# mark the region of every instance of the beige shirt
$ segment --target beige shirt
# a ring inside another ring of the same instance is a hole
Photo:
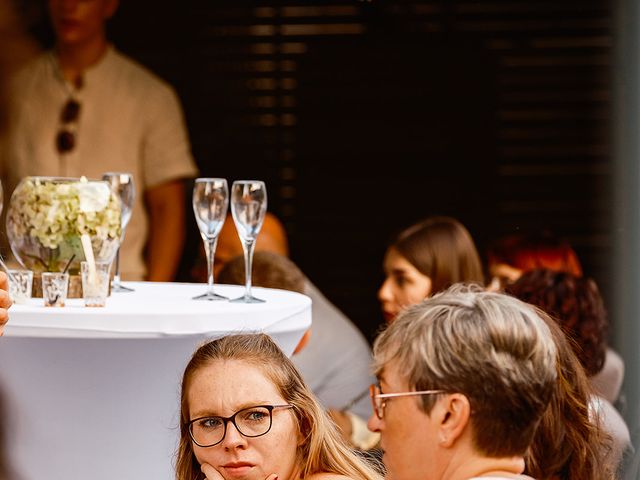
[[[0,160],[6,198],[24,176],[32,175],[101,178],[102,174],[109,171],[133,172],[136,189],[136,199],[120,256],[122,279],[136,280],[144,278],[146,271],[143,254],[148,232],[148,217],[144,204],[143,192],[147,189],[175,179],[197,176],[198,171],[193,159],[182,110],[176,94],[170,85],[139,64],[110,47],[99,62],[83,73],[83,87],[76,92],[60,75],[55,55],[51,52],[44,53],[19,73],[12,85],[9,125]],[[76,129],[76,146],[70,153],[60,156],[56,150],[55,139],[61,125],[60,112],[72,93],[81,105],[78,123],[71,126]]]

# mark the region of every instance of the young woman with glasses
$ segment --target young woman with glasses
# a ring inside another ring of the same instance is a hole
[[[297,369],[268,336],[263,334],[243,334],[223,337],[209,342],[196,351],[184,372],[181,397],[181,435],[176,464],[176,480],[222,479],[269,480],[327,479],[381,480],[381,476],[353,452],[340,436],[336,428],[304,382]]]

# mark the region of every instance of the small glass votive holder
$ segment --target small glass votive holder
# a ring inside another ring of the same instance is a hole
[[[17,304],[26,304],[32,296],[33,275],[33,271],[27,270],[11,269],[9,272],[9,294],[12,300]]]
[[[42,272],[42,289],[44,304],[45,307],[64,307],[67,296],[69,279],[69,274],[62,272]]]
[[[95,262],[95,275],[92,275],[88,262],[82,260],[81,265],[81,275],[84,303],[86,307],[104,307],[106,304],[106,300],[109,291],[110,273],[110,268],[111,264],[108,262]]]

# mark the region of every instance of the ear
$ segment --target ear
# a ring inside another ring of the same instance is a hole
[[[442,401],[438,403],[441,408],[439,418],[439,444],[445,448],[449,448],[455,444],[457,440],[461,437],[469,423],[471,409],[469,401],[465,395],[459,393],[450,394]]]

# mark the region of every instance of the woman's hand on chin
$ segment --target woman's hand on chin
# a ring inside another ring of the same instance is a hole
[[[207,463],[203,463],[201,466],[201,470],[205,475],[207,480],[225,480],[223,476],[213,467]],[[267,480],[278,480],[278,474],[271,474],[264,479]]]

